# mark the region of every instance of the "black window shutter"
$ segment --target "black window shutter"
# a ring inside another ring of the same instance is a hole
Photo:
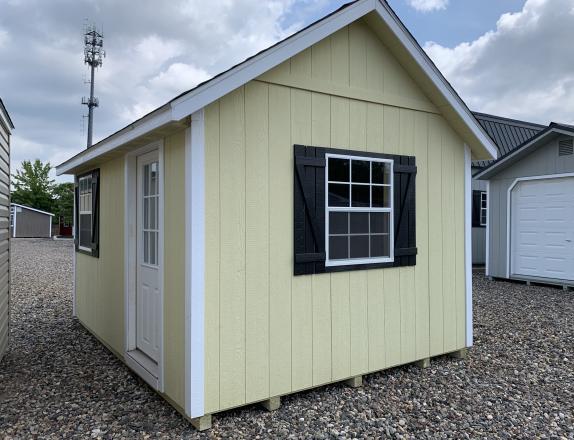
[[[395,156],[393,167],[394,177],[394,221],[395,243],[394,253],[395,259],[394,267],[408,266],[412,266],[416,265],[416,257],[417,253],[416,240],[416,176],[417,170],[414,157],[406,156]]]
[[[100,215],[99,210],[100,202],[99,204],[100,192],[100,174],[99,169],[92,172],[92,240],[91,246],[92,250],[92,256],[99,257],[99,219]]]
[[[299,275],[339,271],[360,270],[375,268],[409,266],[416,266],[416,175],[417,171],[415,157],[360,152],[298,145],[294,145],[294,274]],[[330,267],[325,267],[326,256],[325,249],[325,187],[326,153],[349,154],[347,155],[392,159],[394,174],[393,186],[394,194],[394,262]]]
[[[325,272],[325,153],[324,149],[299,145],[294,145],[294,152],[294,236],[294,274],[299,275]]]
[[[472,227],[481,227],[480,217],[481,199],[481,190],[473,190],[472,193]]]
[[[79,193],[78,180],[76,177],[74,188],[75,205],[74,220],[74,238],[75,250],[78,251],[79,249]]]

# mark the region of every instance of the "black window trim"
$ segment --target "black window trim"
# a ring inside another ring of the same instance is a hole
[[[74,234],[75,252],[99,258],[99,246],[100,202],[100,169],[96,168],[75,176],[75,193]],[[83,248],[79,246],[79,190],[79,180],[90,175],[92,179],[92,236],[91,251]]]

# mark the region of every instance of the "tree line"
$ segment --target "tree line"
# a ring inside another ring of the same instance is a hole
[[[54,214],[53,221],[57,223],[61,217],[63,221],[71,224],[73,220],[74,190],[74,183],[62,183],[56,184],[54,180],[49,177],[52,167],[49,162],[44,163],[37,159],[33,162],[29,161],[23,161],[20,170],[17,170],[12,176],[12,183],[13,189],[11,195],[11,202],[45,211]]]

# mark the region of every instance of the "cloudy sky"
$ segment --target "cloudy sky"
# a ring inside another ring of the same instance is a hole
[[[0,0],[0,94],[16,126],[12,144],[13,172],[22,160],[38,158],[56,165],[82,150],[85,144],[81,98],[89,92],[85,80],[89,73],[83,62],[82,28],[86,19],[103,27],[107,56],[96,78],[96,92],[101,106],[95,112],[95,141],[103,138],[175,96],[297,30],[340,6],[345,0],[171,0],[158,7],[158,0]],[[574,122],[574,0],[389,0],[390,4],[467,103],[471,109],[544,123],[551,121]]]

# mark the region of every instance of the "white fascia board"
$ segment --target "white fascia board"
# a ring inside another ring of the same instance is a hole
[[[494,159],[498,157],[498,150],[490,137],[486,134],[465,104],[452,88],[424,51],[404,27],[397,17],[386,3],[376,0],[376,10],[381,17],[416,62],[423,70],[447,101],[462,119],[491,155]]]
[[[23,205],[15,203],[11,203],[11,205],[21,207],[21,208],[37,212],[47,215],[52,216],[52,217],[56,215],[45,211],[43,211],[38,209]]]
[[[85,151],[84,154],[74,157],[56,167],[56,173],[58,176],[64,174],[88,161],[96,158],[110,151],[147,133],[172,121],[171,111],[169,105],[165,105],[163,108],[146,117],[142,120],[134,123],[107,139]]]
[[[172,102],[172,114],[175,119],[181,119],[203,108],[218,99],[259,76],[344,27],[373,11],[378,0],[362,0],[304,30],[245,62],[198,88]]]

